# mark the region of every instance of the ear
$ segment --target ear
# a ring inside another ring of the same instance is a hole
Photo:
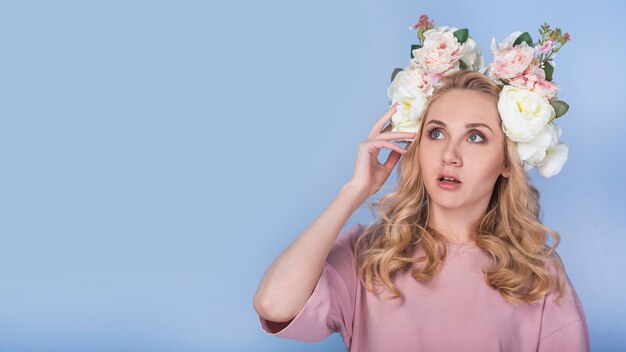
[[[507,166],[505,166],[501,173],[502,176],[506,178],[508,178],[510,174],[510,168]]]

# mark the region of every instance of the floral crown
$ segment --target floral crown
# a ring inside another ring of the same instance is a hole
[[[559,141],[562,129],[554,123],[555,119],[565,114],[569,107],[567,103],[556,99],[556,91],[561,88],[552,81],[555,54],[570,38],[567,32],[562,34],[560,28],[553,29],[546,23],[538,30],[542,38],[535,44],[528,32],[513,32],[499,44],[493,37],[490,48],[495,60],[485,66],[480,51],[466,29],[442,26],[436,28],[426,15],[422,15],[417,23],[411,26],[411,30],[418,29],[419,44],[412,45],[409,65],[403,69],[397,67],[393,72],[387,94],[392,103],[399,103],[392,119],[392,132],[418,132],[428,98],[441,83],[443,77],[462,70],[479,71],[502,87],[497,105],[502,121],[502,128],[507,137],[516,142],[519,157],[526,172],[537,166],[539,176],[550,177],[559,173],[568,156],[568,147]]]

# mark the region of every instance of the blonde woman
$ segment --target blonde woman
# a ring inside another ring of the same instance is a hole
[[[474,71],[460,71],[442,78],[442,83],[428,99],[418,133],[392,132],[386,124],[397,109],[395,104],[374,124],[367,139],[360,143],[353,176],[323,213],[276,258],[264,275],[253,300],[262,327],[268,334],[306,341],[318,341],[338,331],[349,351],[590,351],[589,335],[583,307],[555,250],[560,241],[560,235],[540,222],[539,192],[530,182],[518,156],[515,143],[503,131],[497,104],[502,87],[482,73]],[[398,187],[375,203],[380,214],[380,220],[368,226],[358,224],[339,234],[350,215],[366,200],[380,189],[397,163],[398,167]],[[377,155],[382,147],[392,150],[385,164],[378,163]],[[411,139],[406,149],[390,141]],[[548,233],[557,240],[553,247],[546,245]]]

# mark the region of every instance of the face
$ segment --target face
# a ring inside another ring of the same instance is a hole
[[[492,194],[495,183],[500,175],[508,175],[508,170],[505,166],[504,137],[496,104],[493,99],[483,93],[465,89],[453,89],[443,94],[431,104],[422,129],[418,156],[426,189],[432,202],[441,208],[456,209],[479,207],[486,209]],[[446,174],[461,182],[440,181],[442,174]]]

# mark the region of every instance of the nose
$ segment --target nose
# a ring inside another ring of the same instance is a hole
[[[458,150],[455,144],[456,143],[449,143],[446,147],[443,152],[442,159],[442,165],[451,165],[460,166],[462,165],[462,161],[458,152]]]

